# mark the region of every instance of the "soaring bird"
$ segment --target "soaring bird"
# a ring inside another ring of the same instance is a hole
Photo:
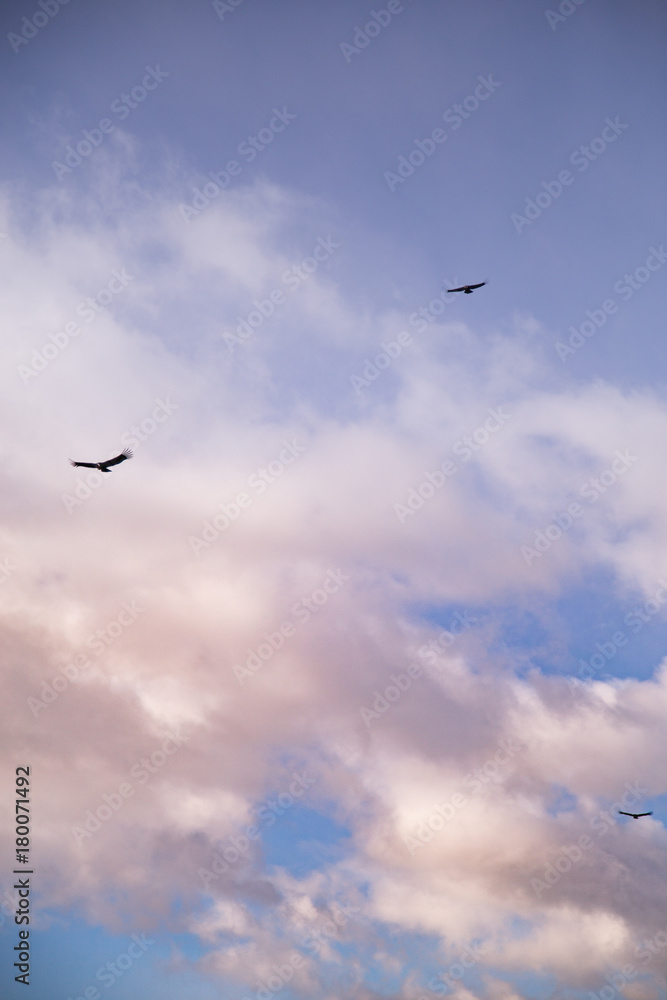
[[[653,814],[652,811],[636,814],[628,812],[620,811],[619,809],[619,814],[630,816],[635,819],[645,816],[649,816]]]
[[[70,459],[70,464],[75,467],[84,467],[96,469],[102,472],[110,472],[110,467],[118,464],[128,459],[132,458],[133,454],[131,450],[127,448],[117,456],[104,462],[96,463],[77,462]]]
[[[471,294],[473,290],[485,286],[486,282],[470,285],[465,285],[458,288],[450,289],[446,290],[449,292],[463,292],[466,294]]]

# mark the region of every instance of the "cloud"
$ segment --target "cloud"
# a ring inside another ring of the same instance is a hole
[[[667,428],[666,406],[649,392],[625,393],[600,381],[581,385],[558,382],[535,346],[533,321],[517,321],[517,334],[484,337],[461,325],[436,324],[357,400],[348,380],[363,352],[408,321],[380,305],[362,308],[324,262],[248,340],[230,353],[220,337],[333,229],[321,204],[311,223],[298,196],[261,183],[223,193],[190,225],[181,219],[172,183],[141,189],[140,206],[108,218],[104,176],[97,195],[47,194],[33,207],[33,227],[5,205],[4,279],[17,282],[3,315],[3,410],[14,432],[5,447],[2,549],[17,567],[1,587],[9,668],[3,679],[3,740],[29,759],[39,787],[44,905],[78,909],[110,927],[187,926],[209,950],[201,961],[207,973],[253,984],[302,950],[303,935],[346,899],[361,909],[364,932],[341,926],[341,939],[378,939],[377,963],[396,976],[384,934],[426,934],[448,962],[470,940],[484,943],[486,967],[519,973],[530,966],[579,985],[632,958],[639,938],[663,926],[664,831],[657,821],[596,832],[590,823],[634,782],[663,794],[665,670],[646,680],[600,681],[571,688],[560,677],[516,673],[491,642],[506,601],[520,607],[567,593],[586,568],[607,567],[619,594],[653,593],[662,566],[666,492],[660,457]],[[298,876],[267,864],[263,837],[205,890],[199,874],[222,844],[252,824],[254,805],[286,783],[297,766],[315,775],[307,806],[343,821],[352,832],[348,856],[325,865],[319,876]],[[115,453],[137,426],[143,435],[134,458],[93,487],[66,458],[96,461]],[[530,882],[584,833],[594,840],[584,860],[538,898]],[[414,661],[423,673],[370,728],[359,711]],[[81,331],[26,382],[17,369],[78,315]],[[418,650],[436,640],[454,608],[468,608],[476,623],[430,661]],[[133,277],[87,324],[78,305],[103,290],[119,268]],[[310,955],[289,980],[306,993],[324,972]],[[272,648],[250,683],[240,685],[235,669],[261,648]],[[199,553],[190,544],[219,513],[235,509]],[[411,854],[404,842],[435,814],[433,836]],[[437,489],[425,478],[448,461],[456,468]],[[571,810],[552,809],[555,785],[573,796]],[[583,509],[567,528],[553,520],[574,502]],[[286,442],[300,442],[298,461],[279,464]],[[163,422],[150,416],[165,397],[175,404]],[[190,917],[168,915],[176,896],[187,901]],[[503,406],[508,415],[492,433],[484,423]],[[328,962],[340,961],[333,937],[321,945]],[[498,762],[503,739],[520,749]],[[259,490],[252,475],[274,467]],[[488,997],[507,995],[489,979]]]

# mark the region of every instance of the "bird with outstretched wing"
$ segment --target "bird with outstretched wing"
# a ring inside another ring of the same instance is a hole
[[[473,290],[484,286],[487,282],[481,282],[481,283],[470,285],[465,285],[458,288],[450,289],[446,290],[449,292],[463,292],[466,294],[471,294]]]
[[[104,462],[96,463],[77,462],[70,459],[70,464],[75,467],[83,467],[96,469],[103,472],[110,472],[110,467],[117,465],[128,459],[133,458],[133,453],[131,449],[127,448],[117,456]]]
[[[652,811],[640,813],[636,814],[619,810],[619,814],[629,816],[635,819],[645,816],[650,816],[653,814]]]

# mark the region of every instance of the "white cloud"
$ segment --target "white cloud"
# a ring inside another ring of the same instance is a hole
[[[518,682],[490,648],[491,627],[481,620],[431,667],[369,730],[359,712],[440,631],[414,612],[414,604],[486,607],[564,593],[584,567],[608,566],[623,591],[653,592],[664,563],[665,485],[661,458],[667,425],[665,404],[648,393],[628,394],[599,382],[572,389],[553,384],[528,336],[494,338],[491,354],[473,331],[437,326],[370,388],[360,409],[348,382],[358,360],[349,349],[356,328],[365,332],[362,350],[384,338],[396,315],[360,315],[323,267],[247,344],[231,354],[215,336],[325,233],[300,219],[298,198],[261,186],[220,198],[188,227],[166,195],[107,224],[102,214],[60,201],[39,205],[45,237],[37,244],[14,221],[2,246],[6,282],[17,282],[3,314],[3,412],[14,433],[5,446],[3,549],[18,567],[2,587],[10,668],[3,678],[3,728],[39,774],[46,903],[65,907],[83,901],[91,917],[112,924],[132,914],[166,915],[171,894],[182,892],[195,908],[215,843],[252,822],[252,804],[285,780],[280,751],[307,763],[318,776],[307,802],[334,810],[352,828],[351,859],[326,871],[327,891],[368,885],[365,920],[457,944],[481,937],[498,967],[545,969],[572,983],[632,954],[633,941],[665,924],[658,889],[664,874],[664,834],[657,821],[600,835],[584,865],[539,899],[529,884],[560,848],[590,830],[591,817],[633,782],[645,783],[650,797],[664,793],[665,671],[646,681],[602,682],[572,691],[536,672]],[[318,910],[315,886],[263,867],[261,840],[242,865],[210,886],[216,904],[190,924],[209,943],[227,931],[246,940],[208,956],[207,968],[252,982],[299,947],[297,935]],[[16,369],[119,267],[137,276],[88,329],[25,386]],[[142,442],[137,454],[69,513],[61,499],[84,473],[67,466],[67,457],[93,461],[110,456],[165,395],[179,404]],[[137,762],[155,752],[174,726],[191,737],[96,832],[77,843],[70,830],[128,780]],[[411,856],[402,838],[458,791],[468,801],[431,841]],[[456,462],[455,474],[401,524],[394,510],[445,458]],[[248,685],[240,685],[232,669],[286,622],[295,628]],[[253,501],[197,556],[187,540],[242,491]],[[576,499],[583,516],[528,565],[520,551]],[[452,449],[501,405],[512,415],[467,461]],[[302,369],[319,351],[331,361],[317,370],[318,385],[342,399],[339,407],[298,396]],[[97,656],[88,641],[134,599],[145,610]],[[527,744],[474,792],[465,777],[491,759],[503,737]],[[260,493],[248,481],[295,438],[305,451]],[[592,504],[581,495],[581,486],[610,466],[617,451],[638,456]],[[78,653],[91,662],[35,715],[29,705]],[[333,570],[350,578],[302,621],[295,612]],[[284,927],[249,916],[248,900],[260,898],[269,910],[294,897]],[[576,802],[568,815],[549,808],[555,784],[568,788]],[[654,901],[641,913],[625,888],[629,879]],[[118,915],[106,895],[111,886],[127,894],[127,913]],[[315,973],[311,962],[294,980],[309,989]],[[513,932],[517,917],[529,923],[529,931]]]

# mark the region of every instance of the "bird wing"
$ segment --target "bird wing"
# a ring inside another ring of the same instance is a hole
[[[97,468],[96,464],[80,462],[75,461],[70,459],[70,464],[75,467]]]
[[[487,282],[482,282],[480,283],[467,286],[471,289],[476,289],[485,285],[486,283]]]
[[[648,811],[650,812],[645,812],[640,814],[636,814],[636,818],[639,818],[645,816],[649,816],[653,814],[652,811]]]
[[[447,290],[449,292],[460,292],[465,290],[465,285],[461,287]]]
[[[121,454],[101,464],[106,468],[116,465],[132,457],[133,455],[132,451],[129,448],[124,450]]]

